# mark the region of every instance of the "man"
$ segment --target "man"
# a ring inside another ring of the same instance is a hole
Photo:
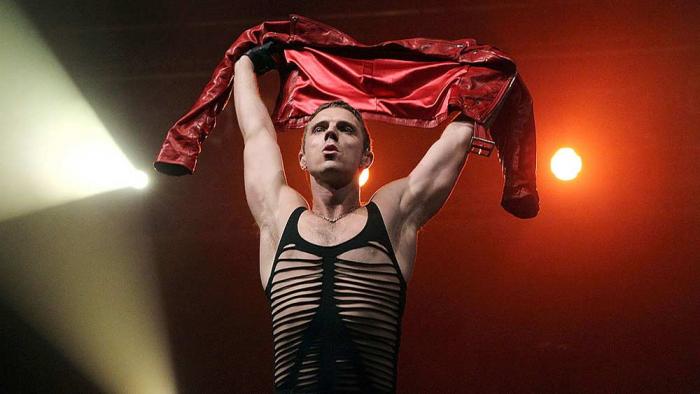
[[[452,190],[467,159],[473,131],[472,122],[458,121],[450,123],[411,173],[380,188],[365,206],[360,205],[359,174],[375,160],[361,114],[341,101],[320,107],[305,128],[298,163],[310,176],[312,199],[311,205],[296,191],[287,185],[275,129],[258,91],[256,70],[261,70],[255,56],[243,56],[235,63],[234,98],[238,121],[244,140],[244,170],[246,199],[260,231],[260,279],[271,305],[274,345],[274,385],[277,392],[333,392],[338,391],[391,392],[396,390],[396,368],[406,287],[413,270],[418,230],[442,207]]]

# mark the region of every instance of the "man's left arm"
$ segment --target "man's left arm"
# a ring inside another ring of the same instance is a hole
[[[444,204],[453,189],[466,161],[470,147],[473,131],[473,121],[452,121],[445,129],[438,140],[432,145],[422,159],[407,177],[392,182],[379,189],[375,195],[381,199],[390,199],[398,203],[399,215],[402,219],[403,224],[417,230],[425,224]]]

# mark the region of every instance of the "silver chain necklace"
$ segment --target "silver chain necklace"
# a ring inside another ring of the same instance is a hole
[[[317,213],[312,210],[311,211],[313,214],[331,223],[335,223],[336,222],[342,218],[360,208],[360,206],[358,206],[347,212],[342,214],[336,218],[332,219],[329,218]]]

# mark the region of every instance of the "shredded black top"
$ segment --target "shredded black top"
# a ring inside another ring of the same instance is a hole
[[[299,207],[291,214],[281,237],[265,292],[271,308],[274,346],[274,388],[276,393],[327,392],[395,392],[398,355],[406,291],[406,283],[402,275],[381,214],[376,204],[370,201],[367,205],[367,221],[361,232],[348,241],[332,246],[323,246],[310,243],[300,236],[297,224],[306,207]]]

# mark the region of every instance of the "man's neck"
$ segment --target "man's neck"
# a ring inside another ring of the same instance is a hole
[[[311,190],[313,199],[312,202],[312,211],[319,215],[329,218],[334,218],[347,213],[359,207],[360,203],[360,189],[358,183],[353,181],[342,187],[337,189],[326,184],[318,183],[316,179],[310,176]]]

